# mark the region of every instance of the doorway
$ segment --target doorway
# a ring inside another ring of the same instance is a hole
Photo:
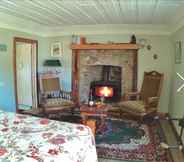
[[[38,42],[35,40],[28,39],[15,37],[14,40],[14,60],[13,58],[14,64],[14,68],[15,88],[16,108],[16,111],[19,112],[23,110],[29,110],[35,108],[37,108],[38,102],[37,83],[37,54]]]

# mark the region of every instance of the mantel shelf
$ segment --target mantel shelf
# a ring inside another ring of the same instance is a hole
[[[113,50],[111,49],[118,50],[137,50],[139,49],[139,45],[138,44],[126,43],[118,43],[114,44],[72,44],[71,47],[72,50]]]

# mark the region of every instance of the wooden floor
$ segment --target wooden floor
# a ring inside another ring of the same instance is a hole
[[[177,144],[177,141],[173,131],[169,123],[167,122],[169,121],[165,121],[165,120],[161,122],[163,130],[164,130],[166,137],[167,142],[168,144],[173,145]],[[174,149],[170,151],[174,161],[172,162],[184,162],[184,154],[178,149]]]
[[[161,125],[165,133],[166,138],[167,142],[167,143],[172,145],[177,144],[176,138],[172,129],[168,121],[163,120],[162,122],[161,120]],[[172,149],[174,150],[170,150],[171,156],[172,154],[173,162],[184,162],[184,154],[178,149]],[[127,161],[117,160],[101,159],[100,160],[99,158],[99,162],[125,162]],[[133,162],[135,162],[134,160]]]

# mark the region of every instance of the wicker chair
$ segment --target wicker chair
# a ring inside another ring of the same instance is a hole
[[[122,112],[123,113],[127,113],[136,117],[137,117],[142,120],[147,116],[151,116],[155,115],[157,111],[157,107],[159,102],[160,95],[162,87],[163,79],[164,75],[155,71],[150,71],[152,72],[145,72],[141,90],[140,92],[132,92],[124,95],[126,100],[119,103],[118,102],[118,106]]]

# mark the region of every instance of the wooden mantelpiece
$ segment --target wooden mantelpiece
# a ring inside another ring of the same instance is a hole
[[[72,53],[72,93],[73,101],[74,101],[76,105],[80,105],[79,98],[79,70],[80,72],[79,66],[80,50],[132,50],[134,54],[133,63],[134,61],[133,74],[133,82],[132,91],[136,91],[137,89],[137,55],[139,47],[139,45],[137,44],[127,43],[123,43],[105,44],[96,43],[92,43],[90,44],[73,44],[71,45]]]
[[[122,49],[127,50],[137,50],[139,49],[139,45],[130,43],[124,43],[108,44],[95,44],[91,43],[93,44],[72,44],[71,47],[72,50],[92,50],[90,49],[98,50],[102,49],[102,50],[104,49],[109,50],[107,49],[112,50],[122,50],[120,49],[124,50]]]

